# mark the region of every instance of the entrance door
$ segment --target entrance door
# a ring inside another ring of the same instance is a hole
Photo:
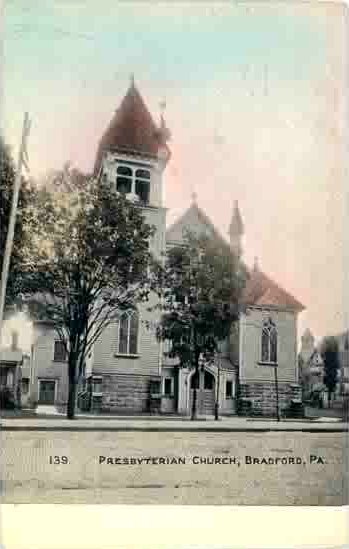
[[[198,414],[214,414],[215,396],[215,378],[209,371],[205,370],[204,371],[200,371],[198,376],[194,374],[191,376],[190,383],[190,410],[191,412],[193,397],[194,387],[198,388],[197,389],[197,410]]]
[[[54,380],[39,380],[39,404],[53,405],[55,400],[55,387],[56,381]]]

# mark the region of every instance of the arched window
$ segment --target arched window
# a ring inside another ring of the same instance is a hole
[[[262,334],[262,343],[261,347],[262,351],[261,355],[262,354],[261,358],[262,362],[273,363],[277,363],[277,333],[276,326],[270,318],[263,323]]]
[[[119,320],[119,335],[118,352],[121,354],[133,355],[137,354],[138,350],[138,340],[139,318],[138,314],[135,310],[130,312],[126,312],[122,314]]]
[[[151,176],[149,170],[141,168],[136,169],[126,165],[118,165],[117,169],[116,186],[116,190],[121,193],[126,194],[132,193],[138,196],[139,201],[145,205],[149,203],[150,187],[150,182]]]
[[[121,165],[117,167],[117,172],[116,187],[117,191],[121,193],[126,194],[130,193],[132,189],[132,185],[133,173],[131,167]]]
[[[150,171],[143,169],[137,169],[135,175],[136,178],[135,183],[135,193],[139,198],[142,203],[146,204],[149,202],[150,180]]]

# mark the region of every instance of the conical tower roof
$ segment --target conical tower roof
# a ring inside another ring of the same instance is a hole
[[[231,222],[230,223],[228,232],[230,236],[240,236],[244,234],[244,226],[238,204],[238,201],[235,201],[234,206]]]
[[[104,151],[116,150],[125,153],[151,157],[157,157],[160,148],[165,148],[168,157],[170,152],[166,144],[167,137],[161,129],[157,127],[136,86],[132,77],[129,88],[120,105],[116,111],[108,127],[104,133],[100,141],[96,157],[94,171],[96,174],[99,170],[102,157]]]

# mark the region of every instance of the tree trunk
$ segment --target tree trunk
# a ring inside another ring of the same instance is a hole
[[[196,383],[194,384],[193,393],[192,407],[191,414],[191,420],[193,420],[197,419],[197,392]],[[199,384],[199,370],[198,363],[195,367],[195,370],[194,375],[198,381]]]
[[[331,407],[332,391],[330,390],[328,390],[328,408],[332,408]]]
[[[219,419],[219,403],[220,383],[220,359],[219,357],[218,362],[217,379],[216,384],[217,382],[216,391],[216,396],[214,412],[214,416],[216,421],[220,420]]]
[[[74,419],[75,415],[76,393],[76,361],[74,355],[71,353],[69,357],[68,364],[68,372],[69,386],[68,393],[67,414],[67,419]]]

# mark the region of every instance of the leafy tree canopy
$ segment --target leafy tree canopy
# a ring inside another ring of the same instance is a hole
[[[338,371],[340,366],[339,359],[339,354],[338,343],[335,337],[325,337],[321,345],[321,353],[324,363],[324,377],[323,381],[327,388],[330,395],[335,389],[337,382],[338,375]]]
[[[31,209],[30,216],[26,227],[31,237],[24,262],[26,273],[22,280],[22,292],[30,303],[31,310],[37,317],[51,322],[67,349],[70,386],[68,409],[69,417],[73,416],[74,386],[78,375],[82,373],[86,358],[93,345],[108,324],[115,320],[123,309],[134,308],[139,301],[148,297],[147,270],[150,259],[149,242],[153,229],[145,223],[140,209],[96,179],[86,177],[82,186],[80,177],[78,186],[58,188],[53,192],[45,186],[38,194],[37,200]]]
[[[238,318],[240,307],[240,297],[246,281],[247,274],[246,270],[225,244],[209,238],[188,233],[183,246],[177,246],[168,251],[164,266],[157,268],[156,284],[161,301],[162,319],[157,332],[160,339],[170,341],[170,356],[178,358],[183,367],[197,367],[200,357],[208,360],[212,360],[220,342],[227,338],[230,333],[232,323]]]

